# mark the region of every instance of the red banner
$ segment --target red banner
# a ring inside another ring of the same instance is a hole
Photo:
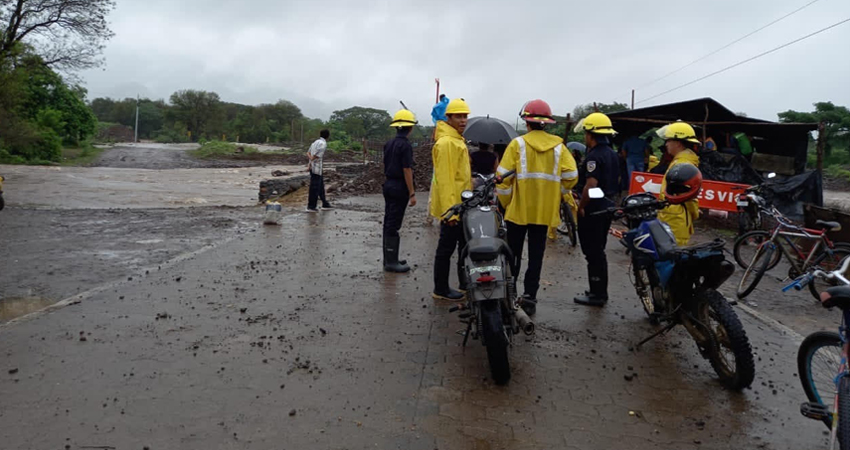
[[[738,196],[750,185],[714,181],[704,180],[702,186],[702,190],[699,196],[699,204],[700,208],[732,212],[737,212],[737,202]],[[629,195],[644,192],[650,192],[657,195],[661,193],[661,185],[664,175],[639,172],[633,172],[629,189]]]

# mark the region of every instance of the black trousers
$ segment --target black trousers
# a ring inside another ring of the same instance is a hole
[[[465,247],[466,243],[463,227],[461,223],[451,226],[441,222],[440,235],[434,261],[434,293],[447,293],[449,289],[449,280],[451,257],[457,248],[458,256],[457,269],[459,277],[460,289],[466,289],[464,277],[461,274],[462,262],[460,254]]]
[[[605,251],[607,243],[608,235],[612,220],[609,215],[600,215],[594,216],[590,213],[612,206],[613,202],[605,200],[601,205],[586,208],[584,217],[579,217],[577,224],[581,249],[585,256],[587,263],[588,276],[590,287],[590,292],[607,299],[608,270],[607,259]]]
[[[405,180],[389,179],[383,184],[383,194],[385,201],[385,213],[383,225],[383,234],[385,238],[390,237],[398,237],[406,209],[409,202],[409,193]]]
[[[325,188],[322,174],[318,175],[311,173],[310,183],[308,195],[308,209],[317,209],[318,199],[321,199],[323,205],[327,205],[328,203],[325,196]]]
[[[537,295],[546,243],[548,227],[544,225],[520,225],[507,221],[507,241],[515,260],[510,265],[514,277],[518,279],[521,268],[522,254],[526,237],[528,235],[528,266],[524,278],[524,293],[535,300]]]

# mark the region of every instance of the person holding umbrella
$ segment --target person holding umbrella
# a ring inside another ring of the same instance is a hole
[[[524,293],[521,299],[521,306],[528,315],[536,314],[537,297],[548,228],[560,225],[560,205],[563,195],[569,193],[579,177],[574,158],[560,137],[547,133],[544,129],[546,125],[555,123],[550,106],[544,101],[539,99],[526,102],[519,115],[526,123],[528,133],[511,141],[506,150],[497,172],[501,177],[511,171],[516,171],[515,176],[504,179],[497,187],[500,202],[506,207],[507,241],[513,254],[512,273],[516,280],[520,272],[523,249],[527,235],[528,239],[528,266],[524,278]]]

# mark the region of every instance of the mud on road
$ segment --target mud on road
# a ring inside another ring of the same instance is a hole
[[[513,379],[506,388],[491,383],[484,350],[475,340],[464,350],[457,332],[462,326],[444,303],[431,300],[431,259],[439,229],[423,225],[423,208],[414,211],[403,233],[402,252],[414,269],[404,276],[381,272],[379,197],[339,201],[340,209],[314,214],[289,214],[281,227],[261,227],[165,270],[155,270],[88,297],[80,303],[0,329],[0,352],[4,357],[0,373],[0,436],[6,448],[84,448],[89,445],[122,448],[266,448],[281,446],[300,448],[492,449],[611,448],[650,449],[813,448],[823,443],[823,426],[798,416],[802,392],[797,384],[793,342],[739,311],[757,356],[757,378],[753,387],[739,394],[724,391],[688,336],[679,329],[632,353],[628,348],[651,330],[624,274],[628,259],[621,252],[611,251],[611,301],[605,309],[582,308],[568,300],[585,286],[582,254],[559,240],[547,248],[536,337],[518,339],[511,353]]]

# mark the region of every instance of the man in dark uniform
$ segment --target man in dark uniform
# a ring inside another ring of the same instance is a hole
[[[585,133],[585,140],[588,151],[582,166],[586,181],[579,206],[578,229],[581,247],[587,261],[590,290],[574,298],[575,303],[593,306],[604,306],[607,302],[608,269],[605,251],[608,233],[611,223],[611,217],[607,215],[590,215],[614,205],[613,199],[619,192],[620,167],[618,154],[611,148],[610,138],[615,134],[610,118],[601,113],[592,113],[578,124],[576,131],[583,129]],[[593,188],[602,188],[606,197],[598,199],[591,199],[588,192]]]
[[[383,186],[383,193],[385,200],[385,213],[383,229],[383,240],[384,270],[388,272],[403,273],[408,272],[410,268],[405,261],[398,261],[400,239],[399,232],[407,206],[416,206],[416,200],[413,179],[413,149],[407,137],[417,122],[415,116],[411,111],[404,109],[396,113],[390,126],[398,129],[396,137],[386,143],[384,147],[384,170],[386,181]]]

